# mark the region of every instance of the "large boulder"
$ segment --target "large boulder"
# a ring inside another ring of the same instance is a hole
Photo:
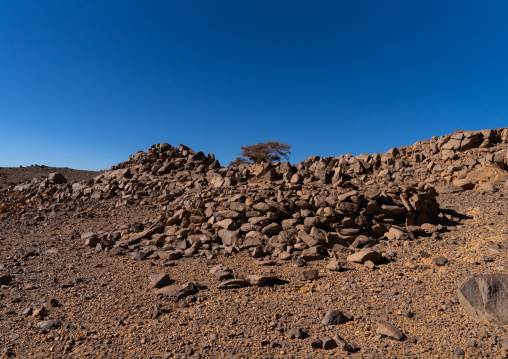
[[[50,181],[56,184],[62,184],[67,183],[67,180],[63,174],[56,172],[52,173],[50,173],[48,177],[49,181]]]
[[[477,169],[467,174],[466,180],[474,183],[495,181],[498,182],[505,182],[508,178],[508,172],[496,167],[492,166],[485,166]]]
[[[482,321],[486,321],[498,325],[508,325],[508,274],[483,274],[481,275],[476,275],[470,278],[463,283],[458,290],[458,297],[462,306],[468,314]]]

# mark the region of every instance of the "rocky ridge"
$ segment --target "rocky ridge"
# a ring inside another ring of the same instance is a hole
[[[197,153],[183,144],[176,148],[168,144],[156,144],[145,152],[140,151],[124,162],[112,167],[86,183],[68,183],[62,175],[54,174],[48,178],[18,185],[8,190],[10,201],[2,204],[2,212],[9,213],[11,209],[31,222],[44,220],[44,213],[72,209],[93,201],[108,200],[116,206],[155,204],[160,208],[160,216],[140,226],[126,225],[111,232],[84,236],[88,245],[120,253],[131,252],[133,256],[150,257],[174,257],[199,254],[206,256],[223,249],[229,253],[247,248],[253,257],[260,258],[269,255],[287,260],[302,255],[304,259],[320,259],[334,254],[328,250],[343,251],[377,243],[381,239],[407,239],[417,233],[432,233],[441,228],[432,224],[452,219],[443,217],[435,199],[437,193],[454,193],[480,186],[486,181],[503,184],[508,178],[506,174],[508,129],[478,131],[458,131],[452,134],[418,142],[411,146],[393,148],[383,154],[331,157],[322,158],[313,156],[295,165],[286,162],[223,168],[212,154]],[[40,213],[31,218],[25,211],[31,207]]]

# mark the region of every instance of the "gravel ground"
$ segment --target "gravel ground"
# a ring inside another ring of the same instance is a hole
[[[0,275],[12,275],[12,282],[0,288],[0,348],[4,357],[33,358],[341,358],[455,358],[506,358],[508,353],[500,344],[506,334],[505,328],[479,322],[467,315],[457,302],[457,286],[474,273],[506,273],[508,228],[506,217],[508,206],[502,191],[481,196],[476,190],[438,196],[443,213],[456,223],[437,236],[421,237],[406,241],[383,241],[374,248],[394,252],[394,260],[371,269],[362,265],[346,262],[341,271],[326,270],[327,260],[309,261],[306,267],[297,267],[290,261],[275,261],[269,265],[261,265],[244,251],[228,256],[221,255],[211,259],[191,257],[175,261],[147,260],[137,261],[127,256],[117,256],[85,246],[79,233],[117,228],[124,224],[156,218],[162,209],[156,206],[140,205],[115,208],[113,201],[96,202],[83,212],[67,211],[59,212],[32,226],[26,226],[24,221],[5,216],[0,221]],[[216,264],[224,264],[238,277],[254,274],[276,275],[280,279],[266,286],[231,289],[217,289],[219,281],[208,272]],[[178,300],[158,296],[150,285],[149,276],[156,273],[167,273],[175,284],[194,282],[200,287],[197,293]],[[377,332],[379,320],[389,321],[405,335],[402,341],[379,336]],[[313,349],[312,342],[327,337],[339,342],[339,337],[349,342],[352,352],[340,348]],[[322,316],[329,310],[340,310],[348,319],[345,324],[321,325]],[[42,331],[35,324],[48,319],[59,319],[62,327]],[[316,280],[300,281],[297,274],[307,269],[319,269],[319,276]],[[44,305],[48,312],[43,317],[25,313],[26,308],[35,310]],[[297,328],[301,328],[302,338],[290,338]],[[438,257],[444,257],[444,265],[435,264]],[[495,243],[501,244],[497,252],[490,248]]]

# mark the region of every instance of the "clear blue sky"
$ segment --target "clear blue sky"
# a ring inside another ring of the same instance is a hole
[[[312,155],[328,156],[379,152],[457,130],[508,127],[508,1],[405,0],[256,1],[171,1],[89,0],[33,1],[0,1],[0,166],[42,164],[83,169],[105,169],[156,143],[184,144],[207,153],[212,151],[224,166],[237,156],[241,146],[272,140],[284,141],[292,146],[291,162],[298,162]]]

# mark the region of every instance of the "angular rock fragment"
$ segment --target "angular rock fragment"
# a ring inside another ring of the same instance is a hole
[[[375,263],[373,261],[369,260],[368,260],[364,262],[364,266],[369,269],[371,270],[375,269]]]
[[[218,231],[218,236],[222,239],[222,243],[225,245],[229,246],[233,245],[237,243],[241,236],[240,234],[240,230],[232,230],[222,229]]]
[[[307,246],[312,247],[319,244],[319,241],[305,232],[304,230],[300,230],[298,233],[298,236]]]
[[[496,186],[492,183],[484,183],[477,188],[478,192],[483,195],[487,194],[491,194],[497,192],[497,190]]]
[[[47,330],[56,329],[61,327],[61,322],[58,320],[52,319],[50,320],[46,320],[38,322],[36,325],[37,328],[43,330]]]
[[[322,349],[323,343],[321,339],[317,338],[313,338],[311,341],[311,347],[314,349]]]
[[[306,264],[306,262],[302,257],[298,256],[297,257],[293,257],[292,260],[293,264],[297,267],[304,267]]]
[[[264,227],[261,231],[264,234],[268,236],[273,236],[279,234],[280,231],[281,233],[282,227],[280,224],[273,222],[268,225]]]
[[[460,192],[464,190],[465,189],[456,185],[450,184],[448,185],[446,185],[438,186],[436,189],[439,194],[450,194]]]
[[[347,257],[347,261],[352,262],[364,264],[367,261],[371,261],[375,263],[382,262],[386,260],[386,258],[382,256],[382,254],[369,247],[367,247],[362,249],[358,252],[352,254]]]
[[[213,275],[219,280],[221,281],[232,278],[234,276],[233,275],[232,271],[228,268],[222,265],[219,265],[212,267],[209,272]]]
[[[326,312],[321,322],[322,325],[334,325],[343,324],[347,322],[348,318],[344,316],[342,312],[338,310],[328,310],[330,311]]]
[[[232,219],[228,218],[225,219],[220,221],[216,223],[216,225],[226,230],[231,230],[235,229],[236,225],[234,221]]]
[[[32,316],[35,317],[42,317],[46,316],[47,312],[47,310],[45,306],[41,306],[33,310]]]
[[[386,321],[380,320],[377,324],[377,334],[393,339],[400,341],[404,340],[405,339],[405,335],[396,327],[392,324]]]
[[[229,279],[221,282],[217,287],[219,289],[228,289],[246,287],[251,285],[250,281],[241,278],[238,278],[234,279]]]
[[[316,245],[316,246],[309,248],[306,249],[302,251],[301,258],[302,258],[307,261],[318,260],[325,258],[325,257],[329,255],[325,247],[320,245]]]
[[[263,243],[261,237],[256,234],[257,232],[254,233],[250,232],[251,233],[252,233],[249,237],[246,237],[243,241],[240,246],[243,250],[244,249],[255,247],[258,247],[262,245]]]
[[[255,275],[248,275],[244,278],[249,281],[251,285],[254,285],[261,286],[267,283],[267,282],[276,280],[279,278],[276,276],[261,275],[257,275],[253,274]]]
[[[0,278],[0,285],[8,285],[12,282],[12,278],[13,279],[11,275],[1,275]]]
[[[156,294],[170,297],[181,298],[193,294],[197,291],[197,287],[193,282],[189,282],[182,285],[176,284],[172,285],[161,288],[156,291]]]
[[[335,341],[338,347],[339,348],[344,351],[347,352],[353,352],[357,350],[358,348],[342,338],[342,337],[339,336],[337,334],[334,338]]]
[[[329,337],[324,337],[322,340],[322,349],[326,350],[330,350],[335,348],[338,346],[334,339],[333,339]]]
[[[437,257],[432,259],[434,260],[431,260],[438,266],[442,266],[449,262],[448,261],[445,257],[441,256]]]
[[[160,288],[166,286],[170,284],[171,280],[168,274],[166,273],[159,273],[157,274],[153,274],[149,276],[150,285],[155,288]]]
[[[48,177],[49,181],[50,181],[57,184],[62,184],[67,183],[67,180],[63,174],[56,172],[52,173],[50,173]]]
[[[410,238],[409,234],[406,232],[402,230],[395,227],[391,227],[388,233],[396,240],[406,240]],[[386,235],[389,240],[390,238],[387,234],[384,235]]]
[[[48,307],[51,308],[55,308],[60,306],[60,304],[57,299],[53,298],[52,298],[48,300]]]
[[[165,260],[174,260],[179,259],[183,257],[183,254],[181,250],[166,250],[162,251],[158,251],[157,254],[160,259]]]
[[[326,270],[327,269],[331,271],[340,271],[341,269],[342,263],[338,259],[334,258],[330,260],[326,266]]]
[[[93,247],[95,247],[100,241],[99,237],[93,232],[86,232],[81,235],[81,239],[84,240],[86,246]]]
[[[466,178],[462,179],[458,179],[454,181],[453,180],[453,185],[461,188],[464,190],[469,190],[474,188],[476,183],[476,181],[469,179]]]
[[[317,279],[319,275],[319,271],[316,269],[311,269],[309,270],[305,270],[297,273],[296,278],[302,281],[310,280],[314,280]]]

